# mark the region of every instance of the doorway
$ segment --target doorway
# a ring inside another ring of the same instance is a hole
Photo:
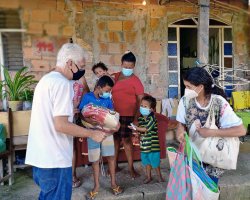
[[[184,94],[184,90],[185,88],[183,83],[182,76],[187,70],[197,65],[195,63],[197,59],[197,29],[195,28],[180,28],[180,75],[181,89],[180,87],[181,92],[181,96],[185,95]]]
[[[197,54],[197,43],[198,31],[197,22],[198,18],[191,18],[178,21],[169,26],[168,31],[168,56],[169,66],[168,70],[169,74],[168,97],[171,98],[179,98],[183,96],[185,88],[182,79],[182,74],[190,68],[196,66]],[[222,22],[210,18],[209,35],[209,64],[217,64],[222,77],[225,72],[233,73],[233,57],[232,52],[233,47],[232,42],[232,28],[228,25]],[[226,86],[226,92],[228,97],[232,96],[231,95],[232,89],[230,89],[230,86]]]

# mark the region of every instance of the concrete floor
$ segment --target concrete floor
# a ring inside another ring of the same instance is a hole
[[[97,199],[108,200],[116,199],[127,200],[147,199],[154,200],[158,200],[165,199],[165,194],[167,182],[159,183],[155,179],[150,183],[146,185],[142,183],[144,178],[144,170],[141,166],[140,162],[136,162],[135,165],[136,169],[141,175],[140,177],[133,181],[129,176],[126,163],[121,163],[120,165],[122,169],[117,175],[118,184],[124,188],[124,193],[116,197],[112,195],[110,188],[110,183],[109,178],[103,176],[100,178],[101,188]],[[241,152],[239,156],[237,171],[227,171],[220,181],[221,194],[219,199],[226,200],[250,200],[250,142],[248,141],[241,145]],[[0,186],[0,200],[32,200],[37,199],[39,192],[39,188],[33,183],[32,177],[31,168],[27,168],[22,170],[19,169],[15,174],[15,184],[12,186],[4,185],[6,186]],[[83,200],[88,191],[90,191],[93,186],[92,172],[91,167],[81,167],[76,170],[78,175],[84,183],[78,188],[73,190],[72,200]],[[161,168],[164,178],[168,181],[169,167],[168,160],[164,159],[161,164]]]

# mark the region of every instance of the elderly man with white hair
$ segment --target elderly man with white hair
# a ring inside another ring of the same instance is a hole
[[[101,142],[105,137],[105,133],[97,130],[89,130],[72,123],[73,117],[73,97],[72,80],[78,80],[83,76],[85,71],[86,51],[76,44],[68,43],[62,46],[58,53],[55,70],[43,76],[37,85],[34,95],[27,148],[26,159],[25,163],[33,166],[33,178],[36,183],[41,189],[39,200],[47,199],[52,200],[67,200],[71,199],[72,189],[72,167],[73,145],[73,136],[82,137],[89,137],[98,142]]]

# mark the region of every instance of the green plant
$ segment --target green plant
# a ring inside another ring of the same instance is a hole
[[[20,100],[25,101],[32,101],[33,100],[34,90],[28,89],[26,90],[24,90],[20,97]]]
[[[3,95],[2,97],[3,94],[3,89],[2,91],[3,85],[3,81],[0,81],[0,102],[3,98],[2,99]]]
[[[33,75],[29,75],[27,70],[28,68],[27,67],[23,67],[19,70],[16,73],[14,77],[11,77],[11,76],[8,70],[4,67],[3,66],[4,72],[4,79],[1,84],[5,88],[4,97],[8,97],[6,98],[10,101],[20,101],[23,95],[26,90],[31,90],[38,81],[35,80],[35,76]]]

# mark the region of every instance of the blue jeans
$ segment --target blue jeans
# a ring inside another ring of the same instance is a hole
[[[41,191],[39,196],[39,200],[69,200],[71,199],[72,189],[72,167],[66,168],[41,168],[33,167],[33,178],[36,184],[40,187]]]

